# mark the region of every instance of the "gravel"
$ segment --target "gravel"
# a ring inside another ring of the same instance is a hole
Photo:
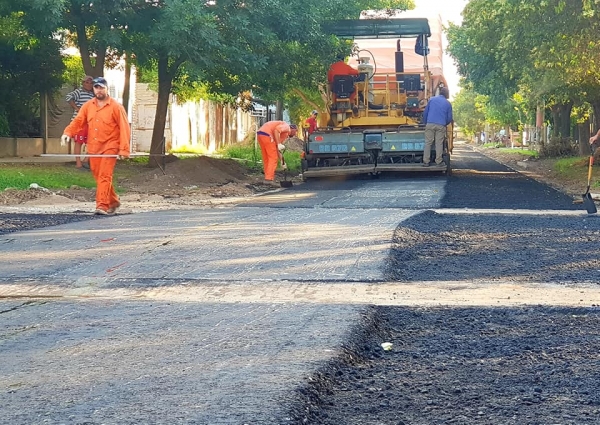
[[[591,424],[600,422],[600,394],[597,389],[600,372],[600,333],[598,329],[600,314],[599,308],[566,309],[534,307],[522,308],[407,308],[380,307],[370,309],[362,327],[356,331],[351,351],[316,375],[317,384],[298,393],[304,404],[296,413],[295,422],[326,425],[353,424]],[[392,351],[384,351],[379,344],[387,340],[394,344]]]
[[[74,214],[70,213],[58,214],[24,214],[0,213],[0,235],[18,231],[30,230],[69,223],[97,219],[101,219],[104,217],[92,215],[88,213]]]
[[[292,410],[293,423],[329,425],[488,424],[600,424],[600,394],[597,389],[600,378],[600,305],[591,305],[580,308],[556,308],[537,306],[513,308],[475,308],[442,307],[437,308],[369,307],[341,355],[313,376],[311,384],[298,391],[298,403]],[[465,281],[492,285],[500,281],[543,285],[549,283],[563,285],[596,284],[600,283],[600,220],[597,216],[561,214],[557,211],[583,210],[566,195],[526,177],[509,173],[507,168],[489,159],[474,155],[464,159],[449,179],[442,207],[464,210],[460,213],[425,211],[403,222],[395,231],[385,273],[389,280],[407,282]],[[555,210],[544,214],[527,214],[524,210]],[[383,351],[382,342],[392,342],[393,350]],[[513,208],[513,214],[499,213]]]

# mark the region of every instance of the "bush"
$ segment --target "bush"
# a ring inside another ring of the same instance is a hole
[[[578,155],[578,150],[576,142],[570,137],[565,138],[563,137],[552,137],[548,143],[541,145],[540,152],[540,157],[548,157],[552,158],[574,156]]]

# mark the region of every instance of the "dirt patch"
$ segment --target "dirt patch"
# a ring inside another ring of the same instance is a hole
[[[231,189],[237,184],[243,187],[258,180],[259,174],[251,172],[247,167],[232,159],[219,159],[203,156],[201,157],[182,159],[175,158],[168,161],[163,168],[142,169],[132,177],[117,179],[117,184],[128,191],[140,193],[167,194],[183,194],[191,190],[214,188],[229,185]]]
[[[121,192],[121,196],[127,199],[127,204],[150,201],[155,202],[159,199],[161,203],[196,204],[201,200],[245,197],[278,188],[264,183],[264,177],[261,172],[252,169],[240,161],[203,156],[183,159],[170,155],[165,158],[164,167],[152,168],[134,162],[124,161],[118,163],[115,173],[115,183]],[[33,205],[51,205],[69,202],[93,202],[95,198],[95,189],[87,189],[74,186],[68,189],[50,190],[39,188],[24,190],[8,189],[0,192],[0,205],[11,206],[22,204]],[[277,176],[276,180],[284,179],[282,174]]]
[[[155,203],[158,197],[161,203],[196,204],[201,200],[222,199],[244,197],[275,189],[272,185],[265,185],[262,172],[251,169],[246,163],[230,159],[226,159],[203,156],[183,159],[170,155],[165,158],[165,168],[151,168],[134,162],[124,161],[118,163],[115,175],[116,184],[122,191],[122,195],[133,195],[127,198],[128,204],[150,200]],[[473,148],[478,151],[539,181],[545,183],[577,200],[585,190],[585,176],[579,181],[565,179],[553,170],[556,159],[532,159],[517,153],[507,153],[494,149]],[[0,205],[11,206],[25,203],[35,205],[62,203],[65,199],[77,202],[94,202],[95,190],[75,187],[69,189],[49,191],[41,189],[17,190],[8,189],[0,193]],[[301,151],[303,143],[301,139],[294,138],[287,141],[288,151]],[[279,171],[276,180],[283,180],[283,173]],[[586,166],[586,162],[582,160],[582,171]],[[299,181],[297,177],[292,175],[292,180]]]

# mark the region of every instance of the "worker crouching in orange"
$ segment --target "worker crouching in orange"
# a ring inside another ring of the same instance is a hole
[[[297,132],[297,127],[289,124],[283,121],[269,121],[259,128],[257,135],[258,140],[261,150],[265,180],[268,183],[274,183],[276,167],[280,161],[285,168],[280,147],[284,143],[287,138],[295,136]]]
[[[60,143],[65,143],[71,137],[78,133],[87,126],[88,132],[87,144],[91,171],[96,182],[96,207],[95,214],[102,215],[110,215],[115,213],[116,209],[120,207],[120,202],[113,185],[113,173],[117,158],[130,157],[130,129],[127,114],[122,105],[109,97],[107,90],[107,81],[102,77],[97,77],[93,81],[94,98],[84,104],[75,118],[65,129]],[[105,157],[96,157],[92,155],[108,155]]]

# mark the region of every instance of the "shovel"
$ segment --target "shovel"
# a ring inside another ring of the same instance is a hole
[[[593,152],[589,159],[588,179],[587,184],[587,188],[586,192],[582,196],[583,200],[583,204],[587,210],[588,214],[593,214],[597,213],[597,209],[595,204],[592,198],[590,192],[589,194],[590,189],[593,161],[594,163]]]
[[[282,165],[284,168],[284,180],[282,181],[280,181],[280,187],[284,188],[288,188],[293,187],[293,182],[287,180],[287,169],[284,158],[282,153]]]

